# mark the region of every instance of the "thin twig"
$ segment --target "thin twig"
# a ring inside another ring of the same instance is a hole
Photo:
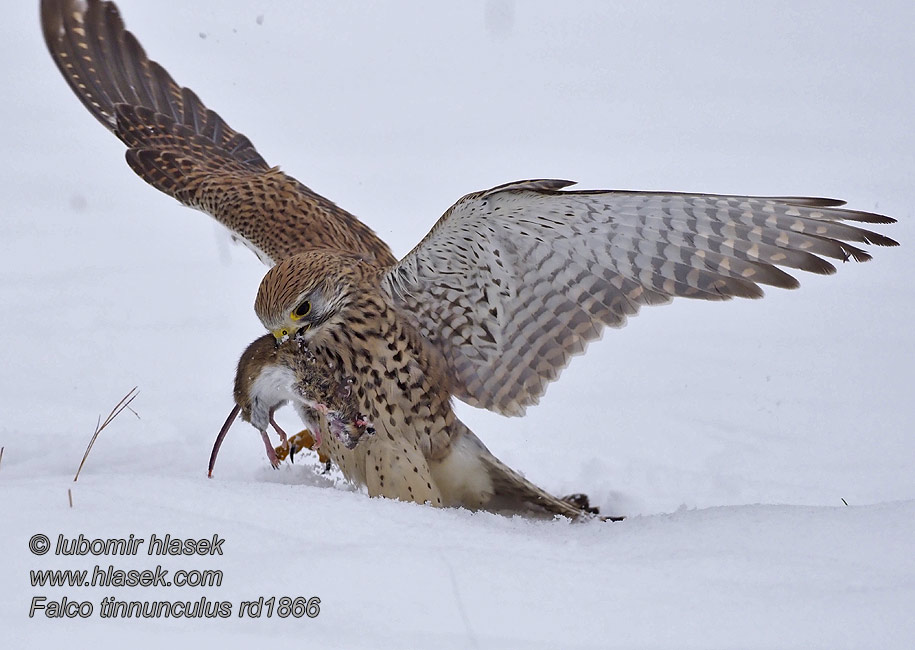
[[[842,501],[845,506],[847,506],[849,505],[845,499],[843,498],[841,498]]]
[[[106,427],[135,399],[138,394],[136,385],[118,403],[112,410],[106,419],[102,423],[100,416],[94,433],[88,445],[75,476],[73,480],[76,482],[91,449],[100,432]]]
[[[2,464],[3,450],[4,452],[5,447],[0,447],[0,464]]]
[[[69,505],[71,509],[73,507],[72,492],[70,488],[68,488],[68,493]]]

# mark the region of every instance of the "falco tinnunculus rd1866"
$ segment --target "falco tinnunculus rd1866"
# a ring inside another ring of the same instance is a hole
[[[264,162],[251,144],[147,57],[110,2],[42,0],[42,22],[49,49],[68,82],[91,112],[128,146],[127,162],[147,182],[190,206],[206,211],[254,248],[266,262],[275,264],[262,281],[254,309],[275,339],[277,354],[249,355],[239,405],[265,429],[275,407],[290,400],[312,425],[318,413],[339,412],[337,432],[352,431],[350,419],[372,424],[373,435],[359,435],[353,447],[322,418],[322,435],[331,457],[352,481],[366,485],[370,494],[436,505],[482,508],[536,506],[574,517],[580,512],[569,503],[550,496],[498,461],[453,412],[451,397],[507,415],[521,415],[605,327],[620,327],[644,305],[663,304],[679,296],[709,300],[762,297],[761,284],[792,289],[799,284],[783,267],[827,275],[836,269],[827,259],[866,261],[871,256],[855,244],[897,245],[893,239],[845,222],[892,223],[886,216],[840,208],[842,201],[803,197],[761,197],[630,191],[573,191],[561,180],[525,180],[466,195],[448,209],[424,239],[399,262],[373,233],[351,215]],[[324,391],[331,406],[314,397],[324,385],[348,389]],[[305,373],[304,359],[315,365]]]

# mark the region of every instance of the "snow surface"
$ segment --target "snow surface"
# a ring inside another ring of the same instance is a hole
[[[873,249],[874,262],[843,265],[835,277],[802,277],[799,291],[770,290],[765,300],[649,308],[578,358],[525,419],[508,419],[458,404],[459,414],[500,457],[554,493],[585,492],[605,511],[630,517],[620,524],[538,521],[371,499],[315,472],[306,462],[270,471],[257,433],[241,423],[229,434],[211,481],[205,470],[211,443],[230,408],[234,365],[243,347],[262,332],[251,307],[264,267],[210,220],[145,186],[123,162],[123,146],[93,121],[60,78],[41,42],[36,3],[9,3],[2,26],[2,235],[0,239],[0,446],[0,625],[4,647],[172,646],[398,648],[910,648],[915,646],[915,349],[911,324],[915,318],[915,124],[915,5],[909,2],[625,3],[482,2],[270,3],[122,1],[121,11],[150,54],[256,144],[264,157],[363,218],[403,255],[463,193],[526,177],[571,178],[589,187],[833,196],[901,220],[881,230],[903,242],[898,249]],[[322,613],[315,619],[117,620],[28,618],[32,596],[86,600],[226,600],[235,604],[262,596],[320,596]],[[27,541],[34,535],[225,537],[224,557],[33,557]],[[32,588],[30,569],[156,568],[221,569],[225,579],[219,588]],[[101,434],[77,483],[71,480],[96,422],[135,384],[139,419],[126,412]]]

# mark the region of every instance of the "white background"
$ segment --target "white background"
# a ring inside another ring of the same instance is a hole
[[[0,558],[0,617],[5,637],[37,647],[82,644],[102,637],[148,647],[206,641],[227,647],[294,643],[300,647],[910,647],[915,640],[915,423],[912,321],[915,317],[915,124],[915,8],[908,2],[663,3],[425,2],[354,3],[122,1],[123,16],[150,54],[256,145],[264,157],[367,221],[401,256],[463,194],[520,178],[569,178],[586,187],[830,196],[901,220],[879,229],[903,244],[825,278],[804,276],[799,291],[770,290],[765,300],[712,304],[686,301],[647,310],[576,359],[528,417],[511,420],[458,405],[460,415],[498,456],[553,493],[586,492],[606,512],[630,516],[619,525],[532,521],[374,500],[314,473],[307,463],[270,470],[255,430],[238,423],[224,445],[213,480],[204,476],[211,443],[232,404],[231,387],[238,355],[262,330],[251,307],[264,267],[211,220],[146,187],[123,162],[123,146],[91,118],[60,77],[41,40],[36,3],[12,2],[0,27],[2,159],[0,225]],[[149,534],[227,538],[222,559],[168,558],[165,568],[220,568],[226,575],[221,589],[31,588],[29,568],[155,568],[152,557],[33,557],[26,543],[37,532],[107,538]],[[316,620],[47,620],[26,615],[33,595],[84,600],[227,600],[236,603],[262,595],[320,595],[323,610]],[[71,480],[96,422],[135,384],[141,392],[133,407],[102,433],[77,484]]]

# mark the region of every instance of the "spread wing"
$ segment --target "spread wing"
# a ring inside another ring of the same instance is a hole
[[[413,251],[385,274],[382,284],[406,318],[442,351],[456,379],[455,395],[471,404],[509,415],[520,415],[543,394],[548,383],[606,327],[620,327],[644,305],[666,303],[678,296],[710,300],[762,297],[761,284],[794,289],[799,283],[780,267],[822,274],[835,273],[835,267],[825,259],[866,261],[871,255],[848,242],[893,246],[895,240],[843,222],[891,223],[895,220],[879,215],[837,208],[844,202],[817,198],[774,198],[624,191],[560,191],[569,181],[542,180],[517,182],[466,196],[451,207]]]
[[[98,0],[41,0],[41,21],[46,44],[63,76],[90,113],[127,145],[126,161],[143,180],[186,205],[210,214],[248,245],[268,264],[315,246],[351,250],[374,256],[381,265],[396,262],[387,246],[357,218],[264,161],[248,138],[230,127],[221,117],[205,106],[192,90],[179,86],[162,66],[148,58],[134,35],[125,28],[115,4]]]

